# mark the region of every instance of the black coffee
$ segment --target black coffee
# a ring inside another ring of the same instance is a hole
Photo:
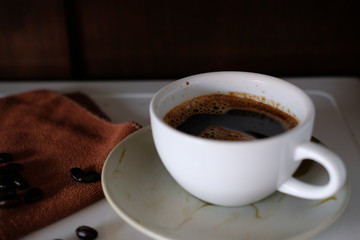
[[[213,94],[194,98],[183,103],[177,106],[168,112],[164,118],[165,122],[183,132],[197,136],[208,138],[224,140],[241,140],[239,141],[265,138],[279,134],[292,128],[297,125],[297,120],[290,115],[276,108],[258,101],[247,98],[243,98],[233,95]]]

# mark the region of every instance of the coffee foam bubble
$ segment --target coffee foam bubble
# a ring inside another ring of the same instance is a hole
[[[189,116],[196,114],[223,114],[237,105],[234,101],[234,96],[218,94],[214,94],[212,95],[207,95],[194,98],[190,100],[186,101],[174,108],[164,117],[164,121],[170,125],[174,127],[178,126],[186,120]],[[238,98],[235,99],[238,101]]]

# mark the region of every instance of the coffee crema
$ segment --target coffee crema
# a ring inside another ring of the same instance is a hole
[[[179,130],[192,135],[211,139],[245,141],[269,137],[280,134],[296,126],[299,122],[292,116],[279,109],[261,102],[251,99],[232,95],[220,94],[211,94],[193,98],[182,103],[170,110],[164,117],[164,121],[171,126]]]

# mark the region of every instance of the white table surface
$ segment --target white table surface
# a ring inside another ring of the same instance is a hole
[[[315,103],[317,114],[314,130],[314,135],[320,139],[331,149],[341,156],[346,164],[351,185],[352,191],[348,207],[340,218],[331,226],[323,232],[312,238],[314,240],[360,240],[360,210],[358,206],[360,202],[360,79],[355,77],[308,77],[306,78],[284,78],[306,91]],[[57,82],[0,82],[0,96],[4,96],[34,89],[51,89],[63,92],[81,91],[87,94],[116,122],[120,122],[129,120],[136,121],[144,126],[149,124],[148,106],[152,95],[171,80],[160,80],[145,81],[139,80],[137,81],[129,81]],[[143,240],[150,239],[127,224],[113,211],[107,201],[104,199],[68,217],[31,234],[23,238],[23,240],[33,239],[44,240],[54,239],[73,240],[77,239],[74,233],[77,226],[84,225],[94,226],[99,232],[99,239],[112,239]]]

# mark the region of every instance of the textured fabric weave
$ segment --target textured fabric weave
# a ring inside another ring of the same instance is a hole
[[[14,162],[21,163],[24,168],[19,172],[28,182],[31,187],[40,187],[44,193],[43,197],[40,201],[32,203],[23,202],[13,208],[0,208],[0,240],[9,240],[18,238],[67,216],[99,200],[104,197],[100,182],[86,184],[75,182],[70,175],[70,168],[79,167],[85,170],[94,170],[100,173],[104,162],[107,156],[116,144],[130,134],[141,127],[132,121],[118,124],[109,122],[101,111],[86,95],[77,93],[66,96],[53,91],[43,90],[36,90],[6,97],[0,99],[0,152],[7,152],[13,154]],[[22,196],[25,190],[18,190],[18,195]]]

